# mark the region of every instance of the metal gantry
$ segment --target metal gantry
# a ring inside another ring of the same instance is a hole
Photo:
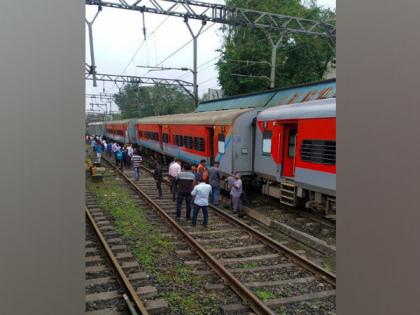
[[[86,5],[98,6],[98,13],[104,7],[137,11],[144,15],[145,12],[183,18],[193,38],[193,89],[194,93],[193,97],[198,103],[197,64],[197,39],[207,22],[219,23],[228,25],[260,29],[266,32],[272,48],[270,87],[274,88],[276,57],[277,50],[286,34],[298,34],[310,36],[317,36],[326,38],[330,40],[335,44],[336,36],[336,26],[327,22],[267,12],[228,6],[221,4],[217,4],[191,0],[136,0],[132,1],[122,0],[109,1],[95,0],[85,0]],[[92,64],[89,70],[95,85],[96,79],[96,72],[93,55],[93,50],[92,27],[93,22],[87,22],[89,30]],[[202,24],[198,32],[195,35],[188,21],[190,19],[200,20]],[[278,40],[273,41],[273,32],[279,35]],[[185,83],[182,87],[191,95],[187,89],[185,89]]]
[[[122,83],[127,84],[127,83],[147,85],[165,85],[178,86],[187,92],[190,96],[194,98],[194,95],[188,89],[188,87],[193,87],[192,83],[183,80],[175,79],[160,78],[150,77],[143,77],[127,75],[119,75],[107,74],[95,73],[95,75],[88,71],[85,71],[85,80],[93,80],[94,77],[96,77],[96,80],[102,81],[106,81],[116,83]]]
[[[107,7],[137,11],[193,19],[237,26],[256,28],[280,32],[284,32],[326,37],[335,41],[336,33],[336,26],[322,21],[302,18],[279,14],[229,6],[199,1],[187,0],[137,0],[130,3],[124,0],[109,1],[95,0],[85,0],[86,5],[95,5],[101,7]]]

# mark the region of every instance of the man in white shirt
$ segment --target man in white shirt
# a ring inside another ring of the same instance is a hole
[[[131,165],[131,161],[133,154],[134,151],[132,145],[130,144],[128,144],[127,147],[128,160],[127,161],[129,167]]]
[[[176,199],[176,188],[177,184],[176,182],[177,176],[181,171],[180,159],[176,159],[169,167],[169,173],[171,184],[171,190],[173,197],[173,201],[177,200]]]
[[[208,184],[207,184],[203,178],[199,178],[199,184],[195,186],[191,194],[194,198],[194,208],[192,218],[192,226],[196,226],[198,211],[199,213],[200,207],[203,211],[203,215],[204,218],[202,226],[207,227],[208,223],[208,205],[209,197],[212,192],[212,187]]]

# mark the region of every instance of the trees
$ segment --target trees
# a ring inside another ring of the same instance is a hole
[[[132,118],[138,118],[150,116],[191,112],[195,109],[193,99],[179,88],[174,86],[163,85],[147,86],[139,86],[135,84],[126,84],[116,96],[116,100],[115,101],[121,112],[121,119]]]
[[[222,57],[217,64],[219,75],[219,80],[225,95],[234,95],[269,89],[270,66],[272,47],[265,32],[258,29],[244,28],[229,26],[223,28],[224,44],[221,50]],[[289,34],[277,51],[275,87],[283,87],[291,85],[321,80],[328,63],[335,55],[335,49],[330,44],[327,39],[310,36]],[[332,24],[335,19],[335,12],[324,10],[316,6],[313,0],[309,8],[301,5],[299,0],[261,0],[257,1],[247,0],[226,0],[227,5],[247,8],[312,19],[327,21]],[[244,63],[248,61],[257,61],[260,63]]]

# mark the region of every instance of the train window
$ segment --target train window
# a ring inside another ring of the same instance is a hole
[[[301,148],[301,157],[302,161],[330,165],[336,165],[336,141],[320,140],[303,140]]]
[[[223,134],[219,134],[218,137],[218,151],[220,154],[224,154],[225,152],[225,135]]]
[[[121,130],[117,130],[117,134],[121,136],[123,135],[123,131]]]
[[[138,131],[138,137],[141,138],[143,137],[143,135],[142,131]]]
[[[268,130],[265,130],[263,133],[262,151],[264,155],[271,155],[272,137],[272,131]]]
[[[183,139],[184,145],[186,148],[193,149],[194,145],[193,147],[193,138],[190,136],[184,136]]]
[[[167,133],[163,133],[162,135],[162,139],[163,143],[168,143],[169,142],[169,138]]]
[[[194,137],[194,149],[198,151],[204,152],[205,150],[205,145],[204,138],[200,138]]]
[[[155,132],[153,133],[154,139],[155,141],[159,141],[159,136],[157,132]]]
[[[182,147],[183,145],[183,136],[177,135],[176,136],[176,142],[177,146],[178,146]]]
[[[289,136],[288,149],[288,156],[291,157],[295,157],[296,140],[297,130],[290,130]]]

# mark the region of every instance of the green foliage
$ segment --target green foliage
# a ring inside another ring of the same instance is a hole
[[[271,63],[272,47],[264,30],[256,29],[224,26],[222,30],[224,35],[224,44],[221,50],[222,57],[217,64],[219,75],[219,81],[226,95],[234,95],[264,90],[268,89],[270,84],[269,80],[271,69],[268,63],[248,64],[237,62],[237,60],[264,61]],[[328,39],[302,35],[288,35],[277,50],[275,87],[282,87],[321,80],[328,64],[335,55],[335,51]],[[227,5],[252,9],[305,18],[325,21],[331,24],[335,23],[335,12],[317,7],[314,1],[309,9],[301,5],[299,0],[261,0],[257,1],[249,0],[226,0]],[[269,77],[262,79],[235,76],[231,74],[237,74]],[[273,32],[273,40],[277,41],[278,35]]]
[[[243,268],[249,269],[256,268],[257,266],[256,262],[247,262],[249,263],[245,263],[243,266]]]
[[[211,293],[205,296],[200,295],[197,288],[204,287],[205,279],[194,274],[193,269],[179,261],[174,261],[176,247],[170,239],[162,235],[162,230],[150,223],[145,214],[145,210],[139,207],[138,202],[132,198],[130,189],[121,186],[120,182],[114,177],[104,177],[102,184],[97,184],[88,178],[86,182],[88,191],[95,194],[99,205],[106,213],[112,215],[114,227],[119,233],[130,245],[131,252],[144,269],[154,280],[160,288],[159,294],[168,301],[173,314],[198,315],[219,314],[220,305],[215,296]]]
[[[271,299],[273,299],[274,295],[271,292],[263,290],[257,290],[256,293],[257,297],[264,301]]]
[[[195,108],[193,100],[191,97],[178,87],[173,86],[161,85],[142,87],[135,84],[126,84],[116,96],[116,102],[121,112],[121,119],[132,118],[138,118],[150,116],[191,112]]]

